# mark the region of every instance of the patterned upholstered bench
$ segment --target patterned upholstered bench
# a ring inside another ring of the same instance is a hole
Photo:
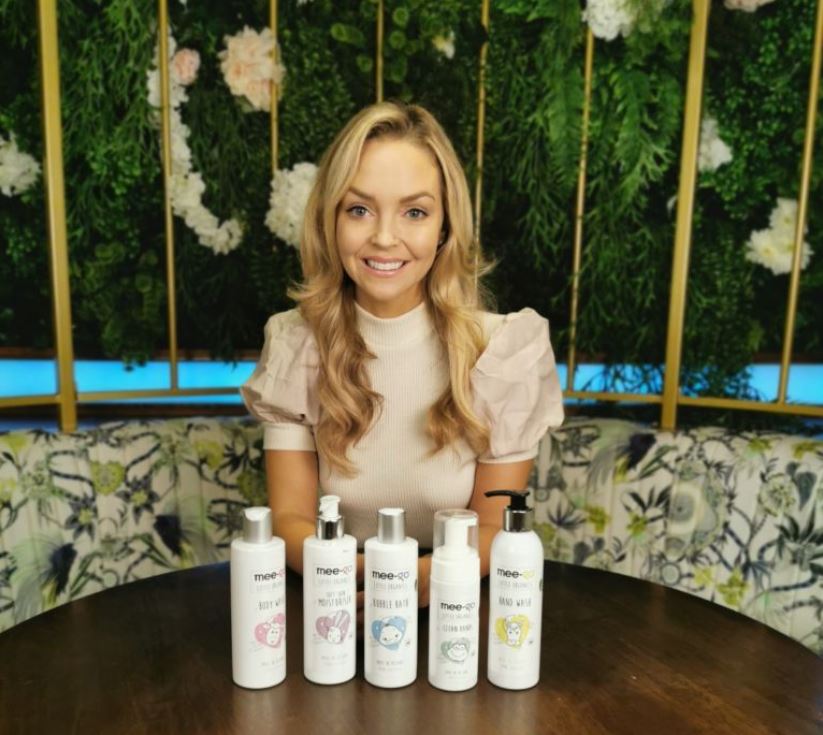
[[[35,431],[0,433],[0,630],[56,605],[109,587],[172,570],[227,559],[229,542],[240,525],[242,507],[266,502],[261,459],[262,433],[252,420],[186,419],[106,424],[92,430],[64,434]]]
[[[708,599],[766,623],[823,655],[823,442],[782,434],[759,432],[732,432],[714,427],[665,433],[619,420],[572,420],[543,441],[531,482],[537,509],[537,529],[542,538],[547,558],[605,569],[653,581]]]
[[[538,523],[547,558],[629,574],[695,594],[759,619],[823,655],[823,519],[823,465],[823,442],[761,432],[736,433],[714,428],[664,433],[623,421],[574,419],[544,439],[531,480]],[[116,423],[69,435],[31,431],[0,434],[0,630],[63,602],[119,584],[171,570],[226,559],[230,540],[239,528],[242,507],[265,502],[261,429],[248,419],[195,419]]]

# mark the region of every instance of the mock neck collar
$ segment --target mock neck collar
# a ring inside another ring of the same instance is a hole
[[[397,317],[385,318],[376,317],[355,302],[358,326],[367,345],[383,347],[394,347],[411,344],[420,341],[432,332],[434,328],[425,300],[409,311]]]

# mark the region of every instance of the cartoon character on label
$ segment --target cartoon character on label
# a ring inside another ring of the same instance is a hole
[[[285,625],[286,619],[284,613],[278,613],[270,619],[258,624],[255,628],[254,634],[257,641],[262,644],[274,648],[279,648],[285,637]]]
[[[348,612],[343,610],[338,610],[331,616],[320,617],[316,621],[315,627],[318,634],[324,639],[330,643],[335,644],[341,644],[346,638],[350,624],[350,616]]]
[[[495,632],[499,640],[511,647],[518,648],[522,647],[527,637],[529,629],[529,619],[524,615],[509,615],[509,616],[498,618],[495,623]]]
[[[395,616],[373,621],[371,630],[373,638],[382,646],[390,650],[397,650],[400,646],[405,634],[406,628],[406,620],[400,616]]]
[[[467,638],[459,638],[446,641],[441,644],[441,652],[448,660],[458,663],[464,663],[469,656],[471,647],[471,641]]]

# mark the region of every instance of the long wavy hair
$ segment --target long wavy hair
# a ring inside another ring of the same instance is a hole
[[[489,301],[479,279],[492,267],[484,260],[474,236],[471,201],[464,172],[451,143],[437,120],[422,107],[385,101],[362,109],[346,124],[323,155],[305,212],[300,249],[304,281],[289,292],[316,339],[320,360],[317,390],[321,412],[315,435],[317,449],[330,466],[347,477],[358,473],[346,453],[369,431],[381,409],[383,397],[372,389],[366,370],[367,361],[373,358],[357,328],[353,283],[343,268],[336,241],[336,220],[340,204],[356,174],[364,144],[371,139],[407,140],[433,153],[439,167],[444,210],[443,239],[424,284],[427,306],[448,361],[450,383],[428,411],[427,432],[433,442],[432,455],[462,438],[479,454],[489,446],[489,427],[473,412],[470,372],[486,344],[477,314]]]

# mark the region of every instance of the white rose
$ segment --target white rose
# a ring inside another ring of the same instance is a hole
[[[12,134],[7,142],[0,136],[0,192],[9,197],[23,193],[34,185],[40,173],[40,165],[35,158],[26,153],[19,150],[15,139]]]

